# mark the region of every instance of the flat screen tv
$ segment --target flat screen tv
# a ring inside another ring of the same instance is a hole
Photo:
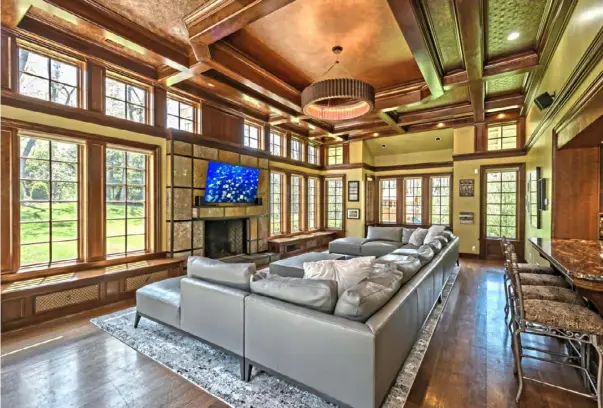
[[[256,200],[259,176],[259,169],[209,161],[208,168],[205,195],[205,202],[210,203],[252,203]]]

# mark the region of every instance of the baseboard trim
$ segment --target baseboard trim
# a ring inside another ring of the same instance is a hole
[[[474,259],[479,259],[479,254],[469,253],[459,253],[459,257],[461,258]]]

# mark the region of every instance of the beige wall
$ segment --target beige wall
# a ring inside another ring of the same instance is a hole
[[[472,125],[468,127],[458,128],[454,129],[453,134],[453,155],[462,154],[466,154],[475,152],[475,129]]]
[[[403,154],[382,155],[376,156],[376,161],[378,166],[392,166],[410,164],[428,163],[435,162],[445,162],[452,161],[453,149],[448,149],[446,150],[439,150],[420,152],[407,153]]]

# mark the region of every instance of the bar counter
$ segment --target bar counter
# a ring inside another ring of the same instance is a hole
[[[574,239],[564,239],[530,238],[530,242],[540,254],[545,259],[557,270],[564,275],[574,286],[579,293],[590,301],[596,306],[600,313],[603,313],[603,261],[602,252],[599,241],[594,241]]]

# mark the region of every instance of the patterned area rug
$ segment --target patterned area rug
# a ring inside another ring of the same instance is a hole
[[[266,408],[321,408],[334,406],[315,395],[300,389],[264,372],[253,371],[251,382],[247,383],[240,380],[238,359],[177,331],[144,318],[140,322],[138,329],[133,329],[134,307],[122,311],[92,319],[92,323],[134,349],[160,363],[220,399],[237,408],[261,407]],[[443,302],[435,307],[426,322],[418,339],[384,402],[383,407],[400,407],[404,405],[447,301],[461,268],[456,267],[443,291]]]

